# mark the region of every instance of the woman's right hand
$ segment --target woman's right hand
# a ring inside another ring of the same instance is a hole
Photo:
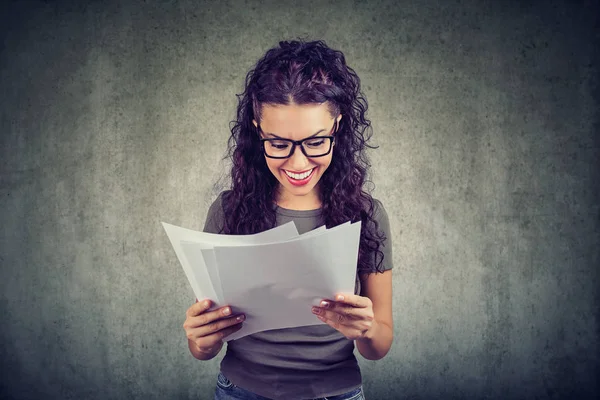
[[[245,315],[241,314],[235,315],[231,315],[231,307],[226,306],[210,311],[206,311],[212,306],[212,301],[207,299],[200,302],[196,298],[196,303],[189,308],[186,313],[186,319],[183,325],[187,338],[195,344],[199,352],[207,354],[212,354],[223,345],[223,339],[229,335],[241,329]]]

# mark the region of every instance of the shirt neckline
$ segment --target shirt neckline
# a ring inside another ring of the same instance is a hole
[[[276,204],[276,212],[281,215],[292,217],[312,217],[320,215],[322,212],[322,208],[315,209],[311,210],[294,210],[283,208]]]

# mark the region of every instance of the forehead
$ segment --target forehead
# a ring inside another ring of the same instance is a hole
[[[286,137],[292,139],[301,138],[315,133],[321,129],[329,129],[332,121],[332,118],[327,108],[326,104],[311,104],[307,105],[263,105],[261,112],[261,120],[260,125],[263,131],[276,134],[282,137]]]

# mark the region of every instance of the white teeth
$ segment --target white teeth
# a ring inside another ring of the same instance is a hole
[[[287,175],[294,179],[299,180],[304,179],[310,175],[312,171],[312,169],[302,174],[297,174],[291,173],[285,170],[284,170]]]

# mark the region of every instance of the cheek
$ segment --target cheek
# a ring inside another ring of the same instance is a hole
[[[332,159],[333,158],[329,157],[325,160],[323,160],[319,162],[319,166],[320,166],[322,170],[325,170],[330,166]]]
[[[280,161],[279,161],[272,159],[266,158],[266,162],[268,167],[272,172],[277,173],[283,163]]]

